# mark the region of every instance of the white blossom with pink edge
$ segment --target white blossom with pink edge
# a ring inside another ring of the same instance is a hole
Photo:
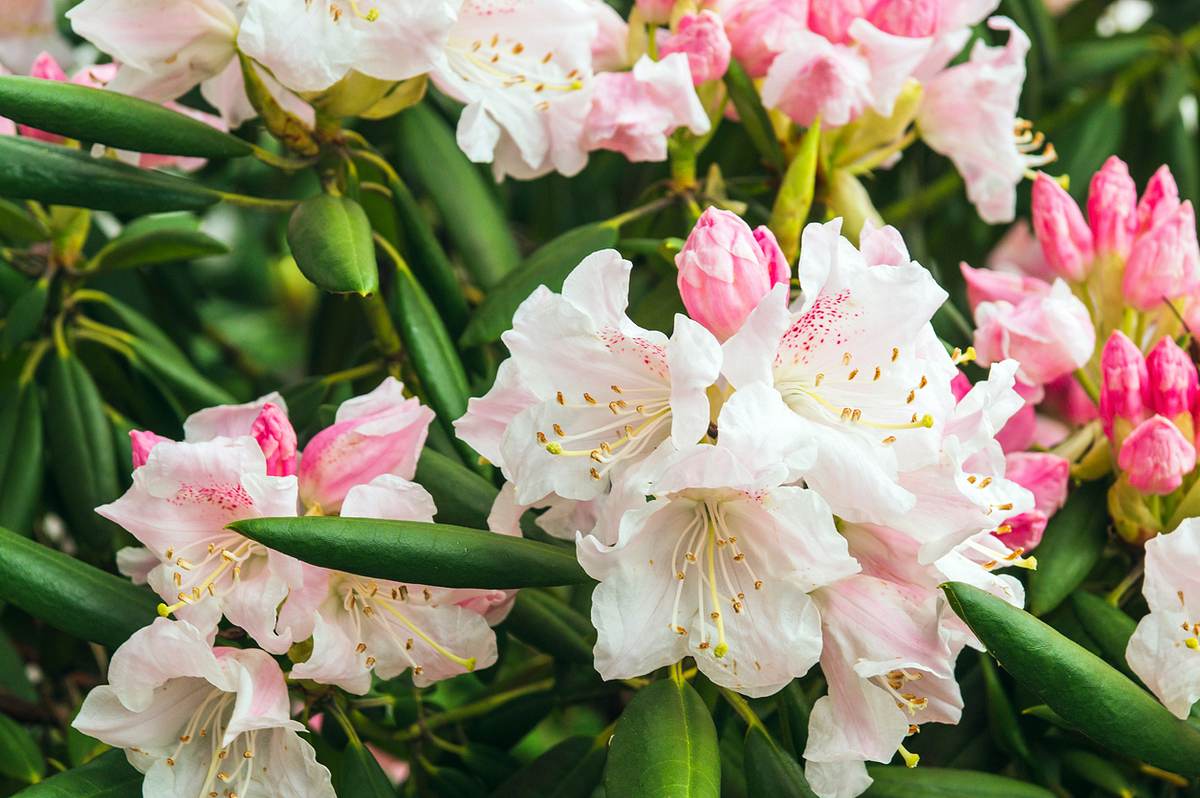
[[[312,747],[296,734],[305,727],[290,719],[287,687],[279,667],[267,653],[255,649],[211,648],[205,634],[186,622],[161,619],[135,633],[114,653],[108,672],[109,684],[97,687],[88,695],[72,725],[82,733],[124,750],[131,764],[146,775],[142,793],[145,798],[176,798],[180,796],[235,795],[258,798],[335,798],[328,769],[317,762]]]
[[[709,424],[709,402],[706,391],[719,377],[721,350],[715,338],[697,322],[677,314],[672,337],[638,327],[625,314],[631,265],[614,250],[602,250],[587,256],[565,280],[561,295],[541,286],[516,310],[512,329],[502,336],[511,356],[501,367],[497,382],[485,397],[470,400],[467,414],[454,423],[459,436],[498,465],[515,486],[516,502],[529,505],[552,493],[564,498],[586,500],[604,494],[613,475],[651,454],[664,440],[671,439],[678,448],[694,444],[704,436]]]
[[[0,74],[4,74],[5,69],[18,73],[27,73],[38,55],[47,52],[60,59],[68,57],[70,51],[68,43],[59,35],[56,24],[56,5],[54,0],[0,0],[0,54]]]
[[[1140,620],[1126,650],[1126,658],[1132,670],[1172,713],[1182,719],[1187,718],[1192,706],[1200,697],[1200,518],[1184,520],[1175,531],[1154,537],[1145,544],[1145,575],[1143,590],[1150,612]]]

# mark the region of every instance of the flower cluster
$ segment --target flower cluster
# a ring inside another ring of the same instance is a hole
[[[946,352],[928,321],[947,296],[909,255],[896,229],[866,227],[858,249],[840,234],[840,220],[807,227],[798,270],[802,292],[791,300],[790,267],[767,230],[752,230],[736,215],[710,207],[702,216],[677,257],[680,291],[691,316],[676,315],[672,336],[640,328],[624,314],[631,266],[614,251],[599,251],[580,263],[557,294],[543,287],[522,304],[503,339],[510,352],[492,389],[456,423],[458,434],[499,467],[510,482],[501,500],[548,510],[536,520],[550,534],[574,537],[580,563],[600,583],[593,597],[596,667],[605,679],[635,677],[690,656],[713,682],[751,696],[770,695],[820,662],[830,693],[814,706],[807,752],[809,782],[821,796],[856,795],[868,782],[863,761],[888,761],[922,722],[955,722],[962,706],[952,667],[960,650],[975,639],[943,606],[936,586],[947,579],[970,581],[1020,605],[1021,584],[994,569],[1031,563],[1005,538],[1028,515],[1053,512],[1065,491],[1065,471],[1033,461],[1019,467],[1040,496],[1005,477],[1005,459],[994,436],[1023,402],[1014,389],[1015,362],[1003,362],[959,397],[952,388],[963,354]]]

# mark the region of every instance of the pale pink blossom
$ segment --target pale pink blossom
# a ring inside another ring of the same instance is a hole
[[[170,439],[148,430],[130,430],[129,435],[131,444],[132,462],[132,468],[136,469],[144,465],[152,449],[159,443]]]
[[[1045,260],[1042,249],[1027,220],[1021,219],[1009,227],[998,243],[987,255],[987,266],[993,270],[1024,275],[1040,279],[1048,284],[1053,282],[1057,275]]]
[[[660,58],[677,52],[682,53],[687,57],[693,83],[698,86],[703,83],[721,78],[728,67],[731,53],[731,46],[720,17],[712,11],[705,10],[697,14],[686,14],[679,20],[676,32],[665,38],[659,47]]]
[[[817,33],[806,31],[794,36],[794,46],[775,58],[762,88],[762,96],[765,106],[779,109],[798,124],[809,127],[819,115],[824,127],[840,127],[857,118],[872,100],[869,88],[871,76],[869,63],[851,48],[833,43]]]
[[[1137,190],[1124,161],[1114,155],[1108,158],[1101,169],[1093,175],[1089,188],[1087,207],[1088,220],[1097,256],[1112,253],[1123,258],[1128,255],[1137,227]]]
[[[1058,280],[1047,294],[1031,296],[1016,304],[1001,300],[981,303],[975,310],[976,330],[974,344],[982,366],[1007,358],[1012,358],[1021,363],[1020,378],[1028,384],[1039,385],[1082,367],[1091,356],[1095,345],[1095,329],[1086,308],[1063,281]]]
[[[1036,406],[1044,398],[1044,388],[1040,385],[1031,385],[1018,381],[1014,388],[1025,402],[1019,410],[1018,409],[997,434],[996,438],[1005,452],[1022,451],[1029,448],[1036,438],[1038,424]]]
[[[687,56],[677,52],[656,62],[644,55],[629,72],[608,72],[598,75],[583,134],[583,144],[587,150],[604,149],[619,152],[632,161],[661,161],[667,159],[667,138],[677,129],[686,128],[696,135],[708,133],[711,123],[694,89]]]
[[[678,287],[685,307],[691,317],[705,326],[720,340],[724,341],[737,331],[746,317],[770,291],[774,285],[790,283],[790,268],[773,235],[768,228],[761,226],[753,231],[737,214],[710,206],[704,211],[675,259],[678,272]]]
[[[629,65],[628,44],[628,25],[622,16],[604,0],[586,0],[588,10],[595,20],[597,31],[591,46],[593,70],[601,71],[624,69]]]
[[[766,75],[775,58],[793,43],[797,35],[808,29],[808,3],[804,0],[739,0],[723,12],[725,29],[731,44],[733,55],[752,78],[758,78]]]
[[[1138,347],[1119,330],[1112,333],[1102,350],[1100,363],[1101,379],[1099,409],[1105,432],[1111,439],[1115,435],[1121,438],[1153,412],[1151,401],[1149,376],[1145,359]],[[1118,422],[1124,422],[1118,430]]]
[[[1200,246],[1197,242],[1196,223],[1193,207],[1190,201],[1185,201],[1173,212],[1163,218],[1161,212],[1155,211],[1155,220],[1151,228],[1134,241],[1125,269],[1122,286],[1125,299],[1136,309],[1146,311],[1159,307],[1165,301],[1194,294],[1200,289]]]
[[[635,0],[636,7],[646,22],[661,24],[667,22],[675,4],[675,0]]]
[[[108,670],[109,683],[90,691],[71,726],[84,734],[125,751],[131,765],[146,775],[141,795],[158,797],[221,794],[283,798],[335,798],[329,771],[317,762],[311,745],[296,734],[305,728],[290,718],[287,686],[278,664],[265,652],[256,649],[212,648],[205,634],[187,622],[160,619],[136,632],[114,653]]]
[[[1200,520],[1188,518],[1174,531],[1156,536],[1145,543],[1145,574],[1143,592],[1150,611],[1139,622],[1127,646],[1126,657],[1130,667],[1144,683],[1175,716],[1186,720],[1193,705],[1200,696],[1200,571],[1195,567],[1200,560]]]
[[[1005,301],[1015,305],[1030,296],[1043,295],[1049,292],[1051,284],[1041,279],[1016,272],[996,270],[992,268],[982,269],[973,268],[964,262],[959,267],[965,282],[968,305],[973,312],[978,305],[983,302]]]
[[[1070,463],[1064,458],[1049,453],[1027,452],[1011,452],[1006,455],[1006,478],[1013,481],[1030,491],[1034,498],[1034,509],[1007,519],[995,533],[1007,547],[1027,552],[1036,547],[1040,541],[1048,520],[1065,502],[1069,485]]]
[[[7,70],[21,74],[27,73],[39,54],[48,52],[59,58],[67,58],[70,53],[70,45],[58,32],[56,22],[58,14],[54,0],[0,0],[0,55],[0,74],[7,74]]]
[[[1136,426],[1121,443],[1117,463],[1128,478],[1131,486],[1144,493],[1166,495],[1178,490],[1184,476],[1192,472],[1196,465],[1196,452],[1193,442],[1187,439],[1171,421],[1160,415],[1154,415]]]
[[[1042,402],[1043,409],[1052,411],[1060,418],[1072,427],[1082,426],[1100,417],[1097,404],[1087,393],[1073,375],[1065,375],[1044,385],[1045,397]]]

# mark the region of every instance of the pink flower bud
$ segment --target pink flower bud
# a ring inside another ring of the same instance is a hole
[[[1147,232],[1160,220],[1172,214],[1180,206],[1178,188],[1168,165],[1161,165],[1147,183],[1137,207],[1137,225],[1139,233]]]
[[[1122,284],[1123,293],[1130,304],[1140,311],[1152,310],[1165,301],[1193,293],[1200,288],[1200,248],[1197,243],[1196,224],[1193,207],[1189,201],[1183,203],[1174,213],[1157,221],[1152,229],[1135,240],[1127,262]]]
[[[148,430],[129,430],[132,453],[132,466],[135,470],[145,464],[153,447],[161,442],[171,440]]]
[[[1006,455],[1006,477],[1032,492],[1034,496],[1035,509],[1049,516],[1061,508],[1067,497],[1070,469],[1070,461],[1055,454],[1030,452],[1014,452]]]
[[[404,398],[402,384],[389,376],[371,393],[348,400],[339,407],[334,424],[315,435],[303,450],[298,470],[300,499],[306,507],[319,506],[322,512],[337,513],[350,487],[367,483],[384,473],[412,479],[433,413],[415,398]]]
[[[1040,543],[1048,522],[1048,515],[1035,509],[1006,519],[993,535],[1006,546],[1014,551],[1019,550],[1023,553],[1032,550]]]
[[[1145,360],[1137,346],[1120,331],[1114,331],[1107,341],[1101,355],[1101,382],[1099,408],[1105,432],[1112,439],[1114,432],[1114,423],[1119,419],[1136,426],[1150,414],[1149,376]]]
[[[1087,310],[1064,282],[1059,279],[1045,295],[1031,295],[1015,305],[1005,301],[981,303],[975,310],[976,328],[974,342],[980,365],[986,366],[1011,357],[1020,363],[1019,379],[1026,384],[1037,386],[1071,372],[1085,364],[1092,355],[1095,344],[1095,331]]]
[[[1128,255],[1137,227],[1137,189],[1124,161],[1116,156],[1110,156],[1100,171],[1093,175],[1089,188],[1087,214],[1097,254],[1115,253],[1123,258]]]
[[[1097,405],[1072,375],[1066,375],[1045,385],[1044,407],[1060,416],[1064,421],[1073,426],[1082,426],[1099,417]]]
[[[734,5],[723,15],[726,32],[731,44],[733,55],[752,78],[757,78],[765,75],[776,57],[787,48],[797,33],[807,30],[808,9],[805,3],[792,0],[745,0]]]
[[[267,474],[271,476],[289,476],[296,473],[297,437],[293,427],[286,414],[275,404],[268,402],[263,405],[259,414],[251,424],[250,435],[256,439],[266,458],[267,464]]]
[[[971,381],[963,371],[958,371],[952,380],[950,386],[951,390],[956,402],[960,401],[973,387]]]
[[[1017,304],[1029,295],[1046,294],[1051,286],[1043,280],[1014,272],[998,271],[994,269],[976,269],[963,262],[959,266],[966,285],[968,305],[972,311],[982,302],[990,302],[1001,300]]]
[[[915,38],[932,36],[938,31],[940,20],[941,2],[937,0],[882,0],[873,9],[868,19],[877,28],[893,35]]]
[[[844,43],[849,41],[848,29],[854,20],[861,17],[866,17],[869,4],[866,0],[811,0],[809,11],[809,28],[834,43]]]
[[[696,14],[686,14],[679,20],[677,32],[667,38],[659,47],[660,56],[664,57],[676,52],[683,53],[687,58],[693,82],[697,86],[703,83],[721,78],[727,70],[731,55],[731,45],[718,14],[706,10]]]
[[[789,282],[790,270],[773,234],[763,226],[752,232],[741,218],[728,211],[709,206],[701,216],[675,260],[678,270],[678,286],[683,302],[691,317],[702,324],[721,340],[725,340],[738,330],[746,317],[775,284]]]
[[[663,24],[668,21],[675,4],[675,0],[636,0],[636,7],[646,22],[657,24]]]
[[[1156,413],[1173,420],[1182,414],[1190,413],[1199,391],[1197,368],[1188,355],[1169,337],[1163,337],[1146,358],[1150,404]]]
[[[1044,173],[1039,172],[1035,181],[1032,193],[1032,215],[1033,225],[1047,262],[1056,273],[1068,280],[1078,281],[1086,277],[1094,257],[1092,234],[1076,203],[1057,181]]]
[[[1156,415],[1138,424],[1121,445],[1118,460],[1118,467],[1127,474],[1130,484],[1140,492],[1161,495],[1170,494],[1180,486],[1183,477],[1194,469],[1196,462],[1196,451],[1193,444],[1166,418]]]

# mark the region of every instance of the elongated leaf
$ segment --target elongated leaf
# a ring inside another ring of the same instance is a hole
[[[613,226],[602,221],[571,230],[557,237],[534,252],[515,272],[489,292],[487,298],[473,314],[460,340],[462,346],[472,346],[499,340],[501,334],[511,327],[513,315],[518,307],[538,286],[543,285],[555,291],[560,290],[565,279],[584,257],[598,250],[616,246],[619,231]]]
[[[45,224],[16,203],[0,200],[0,240],[16,244],[28,244],[48,240],[52,234]]]
[[[175,347],[165,350],[151,341],[137,339],[128,344],[141,362],[160,380],[166,383],[184,399],[184,404],[194,409],[215,405],[232,403],[235,399],[229,392],[204,376],[185,358],[178,356]]]
[[[801,230],[808,219],[815,191],[821,127],[818,120],[807,130],[793,159],[788,168],[772,209],[769,227],[774,234],[789,263],[798,255]]]
[[[798,681],[792,680],[776,697],[781,728],[780,744],[797,760],[801,759],[806,746],[811,709],[811,702]]]
[[[487,527],[487,519],[498,491],[492,484],[477,473],[466,468],[458,461],[425,447],[417,464],[416,479],[433,497],[437,509],[436,520],[440,523],[476,528]]]
[[[510,536],[449,525],[339,517],[285,517],[241,520],[229,526],[267,546],[309,563],[351,573],[403,582],[448,587],[504,589],[584,583],[589,580],[572,555],[557,547]]]
[[[751,79],[736,60],[730,62],[725,78],[725,83],[745,131],[764,160],[768,164],[777,172],[782,173],[787,169],[787,164],[766,111],[761,102],[760,96]]]
[[[0,774],[30,784],[41,781],[45,773],[46,764],[37,744],[26,729],[6,715],[0,714]]]
[[[0,627],[0,686],[10,694],[25,701],[34,702],[38,701],[38,696],[28,676],[23,659],[8,635]]]
[[[677,684],[672,680],[661,680],[639,691],[626,708],[618,722],[611,742],[605,776],[606,793],[612,796],[638,796],[642,798],[675,798],[682,795],[691,798],[718,798],[721,781],[717,734],[711,717],[702,699],[688,683]]]
[[[1119,798],[1125,798],[1136,795],[1137,792],[1126,773],[1110,759],[1087,750],[1075,749],[1061,752],[1058,756],[1065,767],[1084,780]]]
[[[534,589],[520,591],[507,621],[508,628],[522,640],[537,649],[553,656],[559,661],[591,665],[593,659],[592,648],[594,637],[585,637],[578,632],[580,625],[588,626],[588,622],[572,608],[549,593]],[[577,616],[569,621],[568,616]]]
[[[210,158],[248,156],[253,150],[248,143],[189,116],[129,95],[70,83],[18,76],[0,76],[0,115],[29,126],[75,139],[138,152]]]
[[[1200,730],[1174,717],[1152,696],[1100,659],[1036,618],[979,589],[953,581],[943,586],[951,607],[964,620],[989,651],[1018,682],[1035,693],[1065,721],[1102,746],[1161,768],[1187,776],[1200,775]]]
[[[520,254],[509,225],[491,189],[485,182],[477,167],[469,161],[458,146],[454,133],[428,103],[420,103],[397,116],[399,162],[412,171],[421,187],[431,196],[445,222],[447,236],[461,254],[464,266],[485,289],[491,288],[518,266]]]
[[[369,219],[359,204],[346,197],[322,195],[301,202],[293,212],[288,225],[287,237],[290,249],[302,273],[319,288],[335,293],[356,293],[363,296],[376,292],[380,285]]]
[[[115,649],[137,630],[151,622],[156,617],[157,597],[125,579],[108,573],[4,529],[0,531],[0,597],[71,635]]]
[[[395,798],[396,791],[372,753],[361,744],[352,741],[347,747],[342,756],[337,788],[337,794],[347,796],[362,796],[362,798]]]
[[[122,235],[105,245],[92,260],[92,267],[99,271],[111,271],[172,262],[181,262],[214,255],[224,254],[229,251],[225,244],[200,232],[166,228],[133,235]]]
[[[774,796],[792,796],[796,798],[816,798],[810,787],[799,764],[785,752],[759,728],[753,727],[747,732],[745,743],[745,771],[747,788],[750,795]]]
[[[0,527],[13,529],[24,535],[30,535],[32,521],[40,498],[44,471],[43,440],[41,408],[35,385],[28,384],[13,386],[0,393]]]
[[[129,764],[123,751],[113,749],[82,766],[59,774],[20,792],[13,798],[127,798],[141,794],[143,776]]]
[[[1023,735],[1010,699],[1004,689],[992,660],[986,655],[982,655],[980,661],[987,697],[989,726],[992,738],[1003,750],[1031,768],[1037,768],[1037,763]]]
[[[120,213],[139,214],[175,210],[202,210],[221,200],[220,194],[193,181],[159,172],[141,169],[107,158],[94,158],[89,154],[62,146],[49,144],[22,137],[0,136],[0,197],[33,199],[52,204],[107,210]]]
[[[1028,600],[1030,611],[1039,616],[1049,613],[1077,588],[1098,560],[1106,539],[1107,517],[1105,498],[1107,486],[1103,480],[1084,484],[1071,495],[1066,504],[1050,521],[1037,551],[1038,568],[1029,575]]]
[[[493,792],[491,798],[525,798],[536,795],[551,796],[557,787],[587,756],[592,749],[593,740],[585,736],[573,736],[566,739],[551,748],[509,778]]]
[[[33,284],[20,296],[15,300],[6,317],[0,340],[0,352],[8,352],[34,335],[44,316],[48,298],[49,280],[44,277]]]
[[[1153,53],[1156,46],[1155,36],[1138,34],[1125,36],[1115,36],[1107,39],[1091,40],[1063,49],[1058,81],[1064,86],[1075,87],[1087,80],[1106,74]]]
[[[868,772],[874,781],[862,798],[1053,798],[1054,793],[1036,785],[989,773],[943,768],[932,768],[921,766],[911,769],[900,766],[884,766],[868,764]]]
[[[1110,604],[1100,597],[1079,589],[1071,597],[1071,606],[1076,617],[1088,635],[1098,646],[1105,659],[1131,678],[1137,679],[1127,664],[1125,653],[1128,642],[1136,627],[1136,622],[1120,609]]]

